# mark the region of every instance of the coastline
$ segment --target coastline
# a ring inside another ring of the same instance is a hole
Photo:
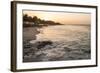
[[[73,34],[71,35],[72,34],[68,35],[71,37],[72,35],[74,36],[75,34],[73,33],[77,32],[79,33],[75,33],[79,36],[78,37],[75,37],[79,39],[75,40],[72,39],[76,39],[75,38],[69,39],[69,42],[68,40],[64,41],[60,41],[48,40],[49,39],[43,40],[44,39],[39,40],[35,39],[37,38],[36,35],[37,35],[41,32],[37,30],[41,28],[37,27],[27,27],[27,28],[25,27],[23,31],[23,39],[24,37],[23,46],[23,62],[37,62],[52,61],[70,60],[80,60],[89,59],[91,58],[90,39],[87,34],[89,33],[88,29],[90,28],[86,27],[82,28],[85,29],[85,28],[88,30],[83,30],[79,31],[77,31],[81,29],[79,28],[83,26],[80,26],[76,28],[76,27],[75,26],[74,31],[72,27],[70,28],[68,27],[67,26],[68,30],[67,28],[68,33],[69,31]],[[59,29],[57,28],[59,27],[55,28],[53,29]],[[68,36],[67,34],[66,39]],[[66,28],[65,26],[64,29]],[[29,41],[34,41],[32,42]],[[80,36],[78,35],[82,35]],[[70,30],[71,29],[71,32]],[[75,30],[76,29],[76,32]]]
[[[35,40],[36,39],[36,35],[40,32],[36,29],[39,29],[36,27],[24,27],[23,30],[23,36],[24,40]]]

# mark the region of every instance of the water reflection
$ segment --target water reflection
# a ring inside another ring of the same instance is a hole
[[[70,60],[75,60],[86,59],[90,59],[91,57],[91,52],[90,37],[91,39],[90,32],[90,26],[85,26],[69,25],[58,25],[54,26],[51,26],[39,28],[37,27],[36,29],[35,27],[29,28],[29,32],[23,32],[25,33],[24,35],[24,39],[25,39],[25,35],[28,33],[32,34],[27,36],[26,36],[28,40],[31,36],[31,38],[35,37],[37,39],[33,39],[29,41],[25,40],[26,42],[24,42],[23,60],[23,62],[32,62],[49,61],[53,61]],[[40,32],[39,33],[35,32],[35,30]]]
[[[70,41],[77,40],[83,38],[89,38],[90,36],[89,32],[90,34],[90,30],[89,26],[80,26],[66,25],[58,25],[56,26],[52,26],[44,27],[38,30],[41,32],[38,34],[37,35],[37,40],[46,40],[59,41]]]

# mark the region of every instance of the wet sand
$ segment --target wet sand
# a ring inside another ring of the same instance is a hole
[[[35,40],[36,39],[36,35],[40,32],[37,30],[37,27],[32,28],[34,27],[25,27],[27,28],[23,28],[23,39],[28,41],[29,40]]]

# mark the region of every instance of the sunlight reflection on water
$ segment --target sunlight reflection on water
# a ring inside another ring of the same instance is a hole
[[[28,43],[31,44],[31,47],[26,49],[23,50],[28,50],[29,57],[25,56],[24,57],[25,61],[28,62],[46,61],[52,61],[69,60],[73,60],[86,59],[90,59],[91,57],[91,39],[90,41],[91,37],[90,30],[90,26],[86,26],[70,25],[58,25],[54,26],[50,26],[46,27],[38,28],[35,29],[34,27],[30,28],[28,28],[32,31],[38,30],[39,32],[40,33],[36,34],[36,39],[34,40],[32,40]],[[23,45],[26,46],[27,48],[27,45]],[[29,50],[32,49],[33,51]],[[33,32],[33,34],[32,37],[34,34]],[[32,34],[31,32],[30,34]],[[49,45],[48,43],[49,41]],[[34,50],[34,54],[33,52]],[[34,29],[36,30],[33,30]]]
[[[90,34],[90,30],[89,26],[82,26],[68,25],[59,25],[55,26],[52,26],[44,27],[38,30],[41,32],[37,35],[35,36],[37,36],[37,40],[41,40],[41,41],[45,40],[58,41],[72,41],[83,38],[89,38],[90,36],[89,32]]]

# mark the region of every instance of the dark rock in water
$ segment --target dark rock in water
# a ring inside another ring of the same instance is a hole
[[[33,45],[29,43],[25,43],[27,44],[24,44],[24,48],[31,48],[32,46]]]
[[[89,49],[80,49],[85,53],[91,53],[91,50]]]
[[[43,48],[47,45],[52,45],[52,41],[41,41],[37,42],[37,48],[39,49]]]
[[[72,51],[72,49],[68,47],[64,47],[64,51],[65,50],[68,52]]]

